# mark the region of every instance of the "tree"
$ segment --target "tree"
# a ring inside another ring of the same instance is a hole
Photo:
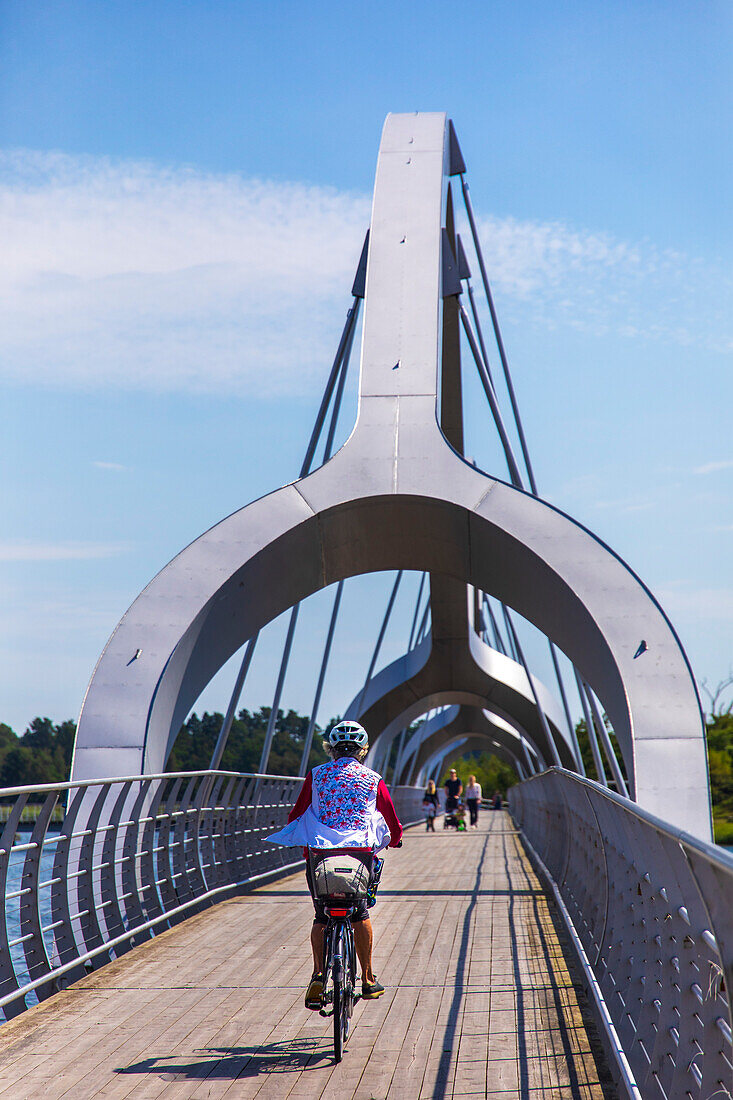
[[[708,687],[706,680],[701,681],[701,686],[710,700],[710,714],[706,719],[706,730],[715,840],[720,844],[733,845],[733,700],[722,710],[722,698],[725,692],[733,683],[733,673],[719,682],[714,689]]]
[[[208,767],[224,718],[220,712],[206,713],[200,718],[194,713],[187,719],[177,737],[165,769],[170,772],[204,770]],[[262,707],[254,713],[243,708],[234,720],[221,763],[221,770],[237,772],[256,772],[259,768],[271,707]],[[306,735],[310,719],[290,709],[287,713],[278,710],[268,766],[269,774],[298,775]],[[307,766],[312,767],[327,760],[319,737],[315,735]],[[322,732],[316,726],[316,734]]]
[[[451,769],[455,768],[465,788],[470,774],[474,775],[481,786],[484,798],[490,798],[497,789],[505,798],[507,789],[518,781],[518,777],[513,768],[488,752],[474,752],[469,754],[452,759],[445,768],[437,786],[441,788],[449,776]]]
[[[700,686],[710,701],[710,716],[713,720],[717,715],[730,714],[733,709],[733,698],[724,712],[720,710],[718,705],[724,693],[733,683],[733,672],[729,672],[728,677],[718,682],[714,689],[708,686],[707,678],[703,678],[700,682]]]

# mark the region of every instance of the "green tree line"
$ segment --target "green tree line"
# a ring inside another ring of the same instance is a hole
[[[24,734],[19,736],[6,724],[0,723],[0,788],[64,782],[69,778],[76,725],[71,719],[55,725],[49,718],[33,718]],[[194,713],[184,723],[174,744],[165,770],[171,772],[204,770],[208,767],[224,717],[221,713],[205,713],[200,717]],[[234,720],[221,765],[222,770],[238,772],[257,772],[271,709],[263,707],[253,713],[243,708]],[[291,710],[285,712],[278,710],[268,768],[269,774],[298,775],[309,719]],[[316,730],[309,758],[309,768],[325,761],[320,726]]]
[[[76,725],[70,719],[57,724],[47,717],[36,717],[20,737],[7,725],[0,722],[0,788],[63,782],[69,777]],[[716,842],[733,845],[733,707],[713,715],[707,721],[707,741]],[[193,713],[182,726],[169,758],[166,771],[197,771],[207,768],[223,721],[223,714],[206,712],[200,717]],[[241,709],[234,721],[221,766],[224,771],[253,772],[258,768],[270,711],[268,706],[255,711]],[[291,710],[284,712],[280,709],[276,723],[268,770],[271,774],[298,775],[309,718]],[[454,766],[465,783],[469,774],[475,774],[487,798],[497,789],[503,794],[518,779],[513,769],[487,752],[467,757],[456,757],[447,764],[441,783]],[[582,720],[576,728],[587,775],[596,777],[585,724]],[[309,768],[326,760],[321,741],[321,728],[317,727],[309,759]]]

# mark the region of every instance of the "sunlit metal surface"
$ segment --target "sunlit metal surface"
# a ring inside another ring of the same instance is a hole
[[[606,1004],[625,1055],[643,1097],[693,1098],[725,1097],[733,1094],[733,1048],[731,1044],[731,991],[733,987],[733,856],[674,828],[598,784],[557,768],[514,786],[508,794],[511,813],[551,875],[564,902]]]

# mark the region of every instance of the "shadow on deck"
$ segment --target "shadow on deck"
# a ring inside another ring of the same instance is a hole
[[[614,1096],[561,920],[538,881],[508,814],[485,812],[479,830],[466,833],[407,831],[403,850],[389,853],[374,919],[376,969],[388,992],[378,1001],[357,1004],[347,1052],[341,1065],[333,1066],[330,1022],[303,1008],[303,992],[311,971],[308,940],[311,907],[302,875],[295,875],[218,905],[163,934],[0,1029],[0,1100],[86,1098],[249,1098],[415,1100],[500,1096],[503,1100],[537,1100],[552,1097],[593,1100]]]

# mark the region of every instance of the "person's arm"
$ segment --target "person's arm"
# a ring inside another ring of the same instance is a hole
[[[303,815],[311,804],[312,798],[312,774],[310,771],[305,779],[297,800],[290,811],[287,819],[288,823]]]
[[[463,787],[462,782],[461,784],[459,780],[459,786],[457,794],[458,799],[463,793]]]
[[[395,808],[384,780],[380,779],[377,791],[376,802],[376,808],[381,813],[385,820],[390,831],[390,840],[389,847],[397,847],[402,837],[403,831],[402,826],[397,816]]]

